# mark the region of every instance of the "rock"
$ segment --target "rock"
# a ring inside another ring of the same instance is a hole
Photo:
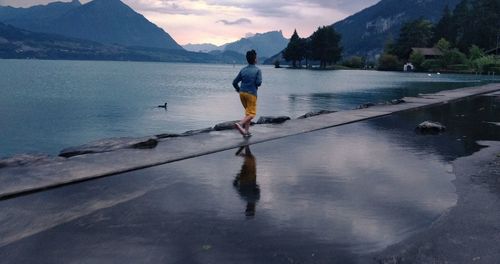
[[[276,116],[278,117],[270,116],[261,116],[256,123],[257,124],[280,124],[286,122],[286,121],[291,119],[290,117],[286,116]]]
[[[158,142],[156,139],[151,138],[117,138],[105,139],[96,141],[86,144],[79,146],[67,148],[62,150],[58,156],[67,158],[81,155],[88,154],[108,152],[120,149],[129,148],[154,148]]]
[[[156,147],[158,143],[158,140],[154,139],[149,139],[149,140],[142,142],[137,143],[132,145],[131,148],[140,149],[152,149]]]
[[[206,133],[210,132],[214,130],[212,127],[208,127],[210,128],[199,129],[197,130],[193,130],[187,131],[181,134],[181,136],[190,136],[202,133]]]
[[[375,106],[375,104],[373,103],[366,103],[361,105],[360,105],[355,109],[363,109]]]
[[[39,163],[46,163],[51,161],[55,161],[58,159],[47,155],[39,154],[19,154],[12,157],[4,159],[0,159],[0,168],[11,167],[15,167],[22,166]]]
[[[157,139],[161,139],[170,138],[178,137],[182,136],[179,134],[169,133],[165,133],[163,134],[159,134],[155,136]]]
[[[416,130],[422,133],[438,133],[442,132],[446,130],[446,127],[440,123],[438,122],[426,121],[424,122],[423,122],[416,127]]]
[[[235,128],[234,124],[240,121],[238,120],[234,120],[236,121],[231,121],[220,123],[215,125],[213,129],[216,131],[228,130],[233,129]]]
[[[394,100],[390,100],[389,103],[390,104],[395,105],[403,103],[405,103],[407,102],[403,99],[392,99]]]
[[[303,115],[298,117],[297,119],[303,119],[315,116],[326,114],[335,113],[336,111],[325,110],[322,110],[314,112],[309,112]]]

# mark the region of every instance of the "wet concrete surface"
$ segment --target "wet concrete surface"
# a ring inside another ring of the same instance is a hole
[[[236,149],[50,190],[7,200],[0,201],[0,259],[5,263],[374,263],[398,263],[405,260],[409,263],[430,260],[443,264],[454,251],[452,247],[445,248],[438,259],[430,249],[424,257],[421,244],[451,245],[443,234],[432,229],[437,225],[452,226],[447,234],[457,233],[469,237],[484,238],[479,245],[496,250],[498,229],[494,222],[499,212],[495,198],[499,192],[497,187],[487,188],[483,183],[477,190],[477,196],[464,200],[468,192],[462,187],[478,185],[467,181],[475,171],[468,161],[453,163],[457,158],[469,156],[483,148],[477,140],[500,140],[500,128],[492,123],[500,122],[500,99],[496,96],[484,96],[417,111],[412,111],[253,145],[248,149]],[[447,132],[437,135],[421,135],[414,132],[415,125],[425,120],[439,121],[448,127]],[[482,223],[481,227],[467,226],[467,208],[475,208],[473,216],[479,216],[471,223]],[[494,175],[486,170],[475,174],[494,180]],[[484,253],[476,260],[491,261]],[[462,201],[467,201],[468,207],[459,210]],[[467,263],[459,253],[457,263]],[[460,224],[448,225],[453,219]],[[456,235],[459,245],[463,237]],[[459,232],[466,227],[467,232]]]

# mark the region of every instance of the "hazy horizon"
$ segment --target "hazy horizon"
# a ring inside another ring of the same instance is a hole
[[[218,45],[224,44],[238,40],[246,35],[277,30],[281,30],[286,38],[290,37],[296,28],[300,36],[308,36],[320,26],[331,24],[374,4],[380,0],[359,0],[355,1],[343,0],[278,0],[271,2],[260,0],[173,0],[166,1],[159,0],[121,0],[125,3],[170,34],[180,45],[208,43]],[[0,6],[29,7],[34,5],[45,4],[57,1],[49,0],[0,0]],[[91,0],[80,0],[81,3],[87,3]],[[60,0],[60,2],[69,2],[72,0]]]

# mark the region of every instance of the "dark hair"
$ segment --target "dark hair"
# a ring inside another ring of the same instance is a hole
[[[246,55],[246,59],[249,64],[255,64],[256,62],[257,55],[256,51],[252,49],[253,50],[247,51]]]

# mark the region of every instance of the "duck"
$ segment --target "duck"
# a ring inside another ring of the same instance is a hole
[[[158,108],[162,108],[167,109],[167,102],[165,102],[164,105],[159,105]]]

